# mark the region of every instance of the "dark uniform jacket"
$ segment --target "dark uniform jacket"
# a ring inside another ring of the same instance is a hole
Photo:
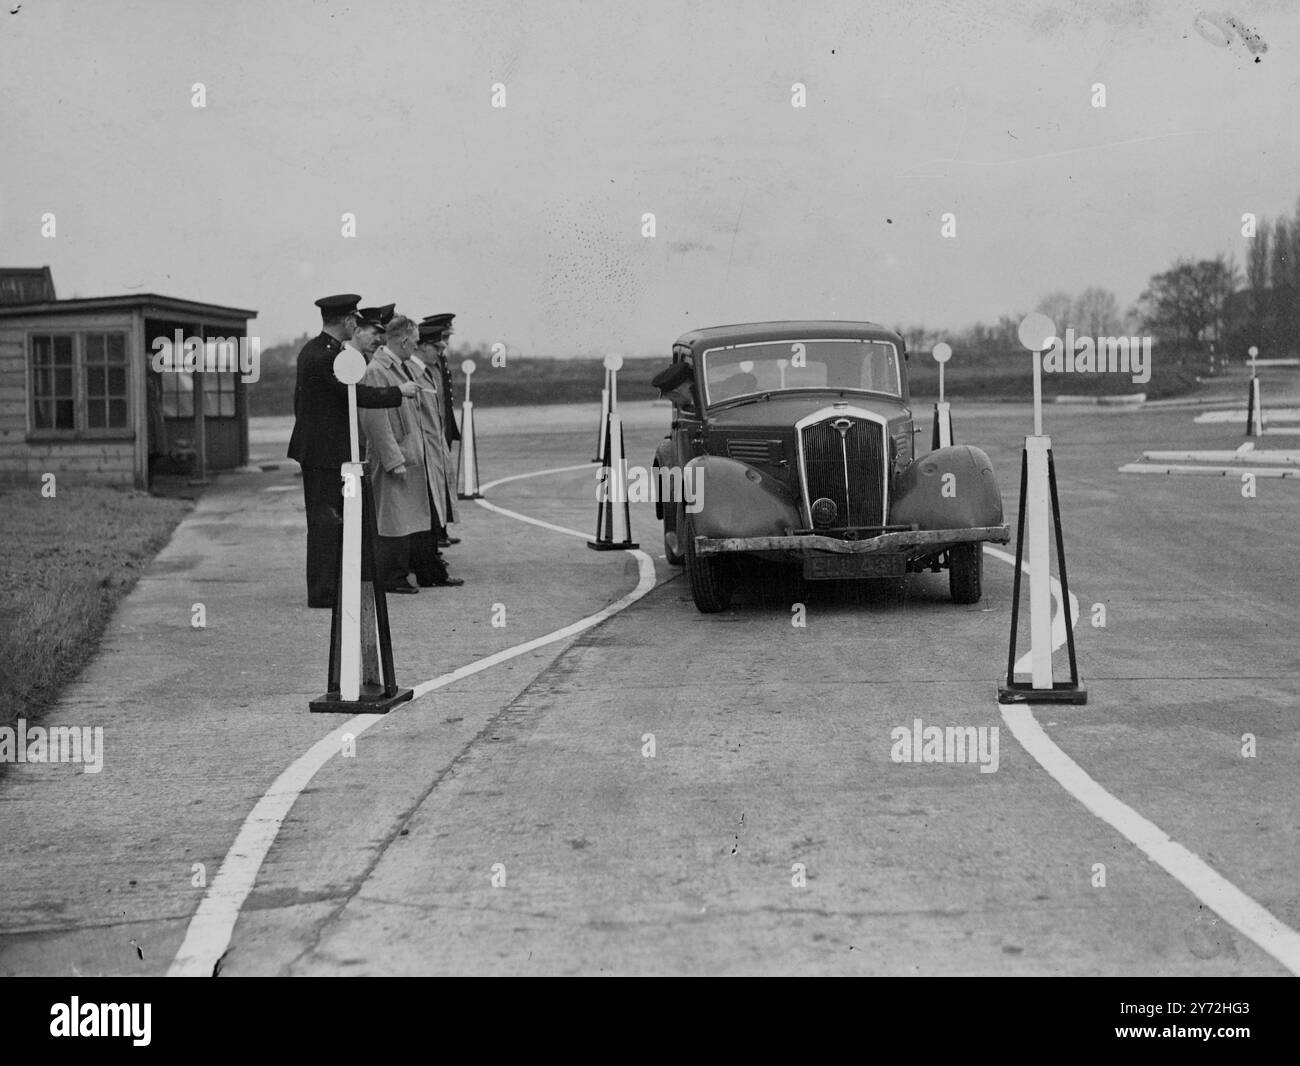
[[[287,454],[305,467],[335,468],[350,460],[350,438],[348,420],[347,386],[338,380],[333,373],[333,361],[343,346],[340,341],[323,332],[303,346],[297,360],[297,378],[294,399],[295,423]],[[373,408],[401,406],[403,398],[398,387],[375,387],[357,384],[357,406]]]
[[[436,361],[443,385],[442,392],[442,398],[444,406],[444,431],[448,447],[462,438],[454,416],[454,405],[452,395],[452,375],[449,369],[445,356],[439,356]]]

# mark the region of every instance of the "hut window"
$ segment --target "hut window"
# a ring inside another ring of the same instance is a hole
[[[126,428],[128,424],[126,339],[123,333],[89,333],[84,335],[84,369],[86,385],[87,428],[92,429]]]
[[[206,417],[234,417],[236,413],[236,383],[238,375],[234,373],[209,371],[204,376],[204,413]],[[171,418],[192,418],[194,413],[194,378],[190,372],[172,372],[162,375],[164,416]]]
[[[234,417],[236,413],[236,388],[237,374],[228,372],[215,372],[207,375],[204,385],[204,403],[205,415],[209,417]]]
[[[76,429],[76,408],[73,334],[39,334],[31,336],[31,367],[32,425],[35,430],[55,431],[60,430],[72,431]]]
[[[163,416],[171,418],[193,418],[194,410],[193,387],[193,376],[187,372],[169,372],[161,375],[163,391],[162,398]]]
[[[33,431],[38,433],[103,435],[130,430],[127,335],[119,332],[33,333],[30,338],[31,396],[31,423]]]

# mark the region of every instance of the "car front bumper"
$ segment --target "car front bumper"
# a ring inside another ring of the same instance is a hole
[[[780,552],[807,555],[817,553],[852,554],[895,553],[912,555],[933,553],[959,543],[987,541],[1006,544],[1010,539],[1010,526],[1003,525],[942,530],[911,530],[887,533],[859,540],[846,540],[820,535],[805,535],[726,538],[695,537],[695,550],[700,556],[729,553]]]

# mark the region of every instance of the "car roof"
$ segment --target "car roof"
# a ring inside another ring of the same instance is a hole
[[[902,349],[904,345],[903,338],[893,330],[873,322],[838,320],[786,320],[724,325],[693,330],[680,336],[674,344],[691,347],[697,353],[708,348],[762,341],[792,341],[818,338],[833,339],[874,339],[894,341]]]

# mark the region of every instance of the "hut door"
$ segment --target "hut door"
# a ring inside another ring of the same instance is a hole
[[[206,446],[208,468],[212,470],[233,468],[240,464],[240,424],[238,416],[239,374],[231,372],[211,372],[203,374]]]

